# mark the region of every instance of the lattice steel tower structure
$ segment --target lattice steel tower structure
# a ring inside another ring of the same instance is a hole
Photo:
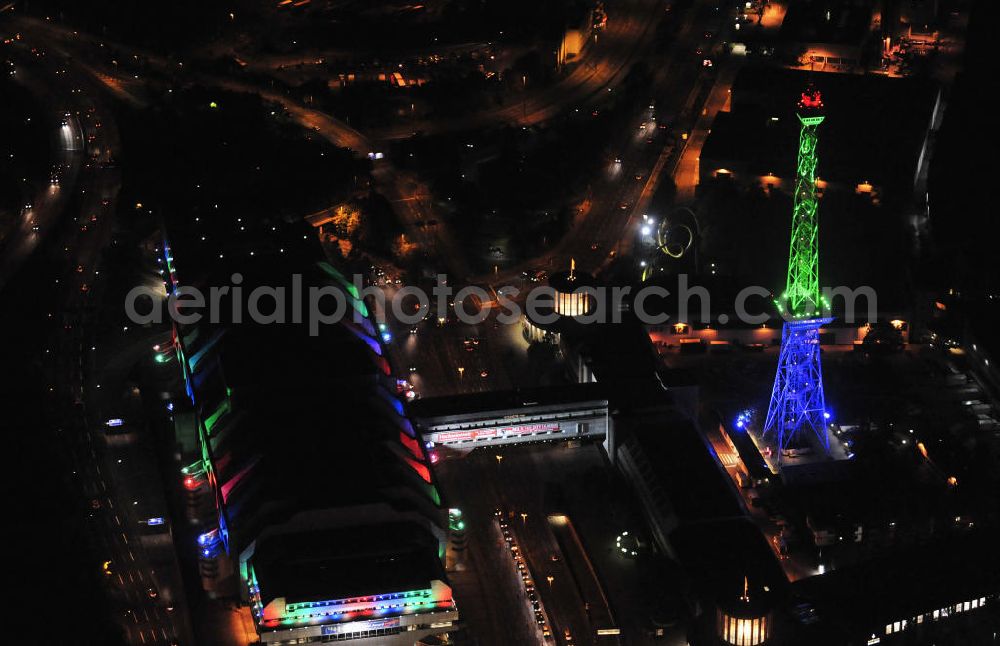
[[[824,120],[821,95],[817,90],[811,88],[802,94],[798,106],[798,118],[801,124],[798,153],[788,270],[785,290],[777,305],[784,318],[780,357],[764,429],[764,434],[776,434],[780,461],[781,450],[803,443],[802,434],[808,431],[815,435],[824,449],[829,450],[829,439],[826,427],[828,418],[823,390],[819,337],[820,327],[833,321],[822,313],[830,308],[820,293],[818,270],[819,259],[816,179],[818,127]]]

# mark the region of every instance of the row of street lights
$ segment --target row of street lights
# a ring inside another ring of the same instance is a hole
[[[501,463],[504,458],[501,454],[495,454],[494,456],[499,469]],[[551,575],[547,575],[546,580],[550,589],[555,579],[555,577]],[[526,521],[528,516],[528,512],[520,512],[519,514],[522,520],[522,524],[526,524]]]

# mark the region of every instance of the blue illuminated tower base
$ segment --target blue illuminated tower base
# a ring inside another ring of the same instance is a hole
[[[814,433],[821,447],[829,452],[829,439],[826,428],[828,416],[826,412],[822,378],[819,336],[820,327],[831,322],[831,317],[784,322],[779,362],[764,429],[764,435],[776,434],[780,460],[780,452],[791,446],[802,446],[801,434],[807,432]]]

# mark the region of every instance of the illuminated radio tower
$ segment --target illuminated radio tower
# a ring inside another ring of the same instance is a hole
[[[827,418],[823,389],[819,340],[819,328],[833,320],[822,316],[822,311],[829,306],[820,295],[818,272],[818,230],[815,170],[817,165],[817,128],[823,122],[821,94],[812,88],[802,94],[798,107],[798,117],[801,122],[788,271],[785,291],[777,306],[786,319],[783,327],[780,357],[764,429],[765,434],[776,433],[779,452],[798,442],[799,435],[808,430],[815,434],[824,448],[829,450],[829,438],[826,430]]]

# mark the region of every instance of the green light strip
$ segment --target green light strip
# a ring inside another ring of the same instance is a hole
[[[231,410],[231,403],[227,393],[227,397],[223,400],[212,414],[205,420],[205,427],[207,435],[211,436],[214,427],[220,418]]]
[[[816,316],[824,304],[821,299],[818,272],[819,255],[818,248],[818,201],[815,175],[818,159],[816,150],[818,141],[817,128],[823,121],[823,116],[798,116],[801,123],[796,182],[795,188],[789,261],[786,288],[781,300],[787,304],[788,311],[795,317]]]

